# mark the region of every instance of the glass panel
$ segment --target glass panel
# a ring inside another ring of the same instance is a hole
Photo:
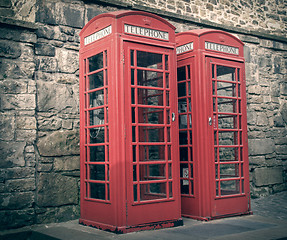
[[[169,68],[169,64],[168,60],[169,56],[167,55],[165,55],[165,70],[168,70]]]
[[[212,64],[212,77],[214,80],[215,76],[215,66],[216,65]]]
[[[220,164],[220,177],[221,179],[226,178],[230,178],[239,177],[239,164]]]
[[[134,193],[134,202],[138,201],[137,196],[137,185],[133,185]]]
[[[182,99],[179,99],[178,102],[178,109],[179,113],[182,113],[187,112],[187,103],[186,98]]]
[[[139,155],[140,161],[148,161],[161,160],[165,160],[165,147],[164,145],[160,145],[142,146],[140,144],[139,149]]]
[[[170,100],[169,95],[169,91],[166,91],[166,106],[170,106]]]
[[[165,179],[166,177],[165,164],[152,164],[148,165],[140,165],[139,168],[140,177],[140,181],[149,181],[154,180]]]
[[[89,111],[90,122],[90,126],[97,125],[101,125],[105,123],[104,114],[104,108],[99,108],[101,109],[97,109],[95,110]]]
[[[221,162],[230,161],[238,161],[238,148],[228,147],[225,148],[221,147],[219,149],[219,158]]]
[[[131,104],[135,104],[135,89],[133,88],[131,88]]]
[[[137,66],[142,67],[150,68],[155,69],[162,69],[162,54],[153,53],[141,51],[137,51]]]
[[[95,71],[99,69],[103,68],[103,52],[100,53],[89,58],[88,57],[89,63],[89,72]]]
[[[177,81],[187,80],[186,79],[186,73],[185,66],[182,67],[178,68],[177,69]]]
[[[135,109],[136,108],[132,107],[132,123],[135,123]]]
[[[169,182],[169,197],[172,198],[173,196],[172,182]]]
[[[168,164],[168,173],[169,179],[172,179],[172,164]]]
[[[237,132],[233,132],[225,131],[224,132],[220,131],[218,133],[219,145],[237,145],[238,143],[238,134]]]
[[[134,144],[133,149],[133,162],[136,162],[136,146]]]
[[[131,66],[134,66],[134,50],[131,50],[130,53],[131,62]]]
[[[238,194],[240,193],[240,189],[239,187],[240,181],[238,180],[232,180],[228,181],[221,181],[220,183],[221,191],[221,195],[227,195]]]
[[[216,98],[218,99],[218,112],[231,113],[237,113],[236,102],[238,100],[234,99],[220,98]]]
[[[104,182],[105,178],[105,166],[104,164],[102,165],[89,165],[90,169],[90,180],[103,180]]]
[[[104,127],[101,127],[97,128],[89,129],[90,135],[90,143],[104,143],[105,141]]]
[[[237,116],[231,115],[220,115],[222,114],[218,115],[218,128],[221,129],[236,129],[237,127]]]
[[[100,90],[89,94],[90,106],[90,108],[96,107],[104,105],[104,90]]]
[[[163,106],[163,92],[162,90],[144,89],[138,89],[138,104],[148,105]]]
[[[141,184],[140,187],[140,195],[141,201],[150,200],[160,199],[165,198],[167,197],[166,190],[166,183],[149,183],[147,184]]]
[[[105,66],[107,66],[107,50],[104,51],[105,61]]]
[[[132,141],[135,142],[136,142],[136,128],[134,125],[132,128]]]
[[[218,179],[219,178],[218,171],[218,164],[216,164],[215,167],[215,178]]]
[[[181,194],[189,194],[189,180],[180,180],[181,188]]]
[[[134,76],[135,72],[134,74],[135,70],[133,69],[131,69],[131,85],[134,85],[135,83],[134,79],[135,81]]]
[[[187,124],[187,115],[185,114],[183,115],[179,115],[179,129],[186,129],[188,127]]]
[[[104,85],[104,82],[103,71],[101,71],[94,74],[90,75],[89,76],[89,88],[90,90],[95,89],[101,87],[105,86]]]
[[[188,141],[187,131],[180,131],[179,134],[179,144],[181,145],[185,145],[189,142]]]
[[[186,83],[184,82],[182,83],[178,83],[178,97],[181,97],[186,96]]]
[[[180,166],[180,177],[183,178],[189,178],[189,173],[188,164],[186,163],[181,163]]]
[[[217,85],[217,95],[219,96],[236,97],[236,85],[235,83],[219,82],[218,80]]]
[[[89,146],[90,152],[90,162],[104,162],[105,160],[105,146],[91,146],[90,148]]]
[[[142,142],[164,142],[164,127],[151,127],[141,126],[143,127],[138,127],[139,131],[139,141]]]
[[[162,72],[158,72],[143,70],[137,70],[137,84],[141,86],[159,87],[163,87],[163,74]]]
[[[133,168],[133,181],[137,181],[137,175],[136,166],[138,165],[134,165]]]
[[[152,108],[138,108],[138,122],[141,123],[159,124],[163,124],[164,122],[164,109]]]
[[[169,88],[169,73],[166,73],[166,88]]]
[[[105,200],[105,184],[99,183],[89,183],[90,187],[90,198],[100,199]]]
[[[218,65],[216,66],[217,76],[217,80],[224,80],[231,81],[235,81],[235,68],[223,66]]]

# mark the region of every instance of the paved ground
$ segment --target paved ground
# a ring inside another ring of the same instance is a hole
[[[251,240],[258,239],[262,240],[266,239],[271,240],[287,240],[287,191],[266,197],[252,200],[252,207],[253,215],[221,219],[208,222],[203,222],[190,219],[184,217],[184,226],[180,227],[149,231],[145,231],[119,235],[80,225],[77,220],[55,224],[39,225],[15,230],[11,230],[0,233],[0,239],[10,240],[55,240],[59,239],[64,240],[89,240],[124,239],[128,240],[141,239],[147,240],[156,239],[172,239],[181,240],[192,239],[235,240]]]

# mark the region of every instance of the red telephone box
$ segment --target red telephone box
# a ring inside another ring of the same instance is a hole
[[[133,11],[118,11],[97,16],[87,23],[80,34],[81,39],[80,50],[80,117],[81,185],[81,223],[116,232],[122,233],[146,229],[169,227],[182,224],[180,205],[178,143],[178,125],[174,118],[177,111],[175,34],[173,26],[161,18],[149,13]]]
[[[188,217],[204,220],[233,215],[250,214],[250,206],[249,174],[248,157],[247,134],[246,105],[245,76],[243,49],[243,43],[232,35],[222,31],[201,29],[176,34],[177,52],[178,101],[179,117],[180,170],[180,176],[182,207],[182,215]]]

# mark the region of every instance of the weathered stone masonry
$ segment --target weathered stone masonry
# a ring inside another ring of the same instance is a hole
[[[95,1],[91,0],[1,0],[0,5],[0,156],[0,229],[29,225],[37,223],[58,222],[78,218],[79,214],[79,108],[78,71],[79,31],[93,17],[104,12],[126,9],[143,10],[155,13],[165,18],[177,27],[177,32],[204,27],[222,29],[238,36],[245,44],[246,72],[248,112],[249,153],[251,181],[251,193],[253,197],[270,194],[287,189],[286,181],[287,163],[287,85],[286,75],[287,67],[286,11],[287,7],[283,0],[232,1],[218,0],[185,0],[181,1],[169,0],[122,1],[112,0]]]

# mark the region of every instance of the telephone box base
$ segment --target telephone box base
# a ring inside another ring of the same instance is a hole
[[[252,211],[248,211],[243,213],[238,213],[223,215],[211,217],[205,217],[190,215],[186,214],[182,214],[182,218],[183,217],[189,218],[201,221],[208,221],[218,219],[230,217],[233,217],[247,215],[253,215],[253,212]]]
[[[113,232],[117,234],[129,233],[132,232],[148,230],[153,230],[157,229],[174,227],[183,226],[183,222],[182,218],[175,220],[163,221],[151,223],[144,224],[133,226],[127,226],[119,227],[111,225],[100,223],[82,219],[79,219],[79,223],[85,225],[85,226],[89,226],[97,228],[101,230]]]

